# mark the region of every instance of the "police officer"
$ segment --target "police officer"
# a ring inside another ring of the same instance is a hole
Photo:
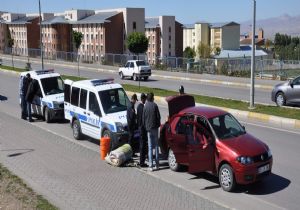
[[[179,88],[179,95],[183,95],[184,93],[184,88],[182,84]]]

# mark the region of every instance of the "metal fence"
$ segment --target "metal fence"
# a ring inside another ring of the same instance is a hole
[[[224,75],[250,77],[251,63],[251,58],[236,58],[214,59],[190,59],[179,57],[156,57],[154,62],[149,62],[153,69],[169,71],[181,71],[191,73],[200,73],[219,74]],[[114,54],[108,53],[103,55],[93,54],[89,54],[79,55],[75,52],[49,51],[44,51],[43,53],[44,59],[72,62],[77,62],[77,58],[82,63],[92,63],[101,65],[122,66],[129,60],[134,59],[148,60],[146,53],[138,56],[130,54]],[[267,58],[269,57],[256,57],[256,75],[263,77],[275,77],[279,76],[284,77],[293,77],[300,74],[300,60],[287,60],[283,61]],[[10,54],[32,58],[40,58],[41,54],[40,49],[26,49],[26,50],[19,48],[5,48],[4,54]]]

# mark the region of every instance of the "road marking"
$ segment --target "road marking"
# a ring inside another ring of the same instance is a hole
[[[239,121],[242,123],[258,127],[266,128],[276,130],[278,131],[290,133],[300,135],[300,132],[288,130],[286,130],[279,128],[272,127],[259,124],[251,123],[252,122]]]

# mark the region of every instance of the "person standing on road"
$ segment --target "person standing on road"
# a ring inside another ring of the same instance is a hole
[[[179,88],[179,95],[184,95],[185,93],[184,92],[184,88],[182,84]]]
[[[148,168],[149,166],[149,171],[153,171],[153,149],[155,149],[155,160],[156,164],[155,166],[155,170],[159,170],[159,161],[158,140],[158,130],[160,126],[160,122],[161,118],[159,110],[157,105],[154,101],[154,94],[150,92],[147,96],[147,101],[144,107],[143,114],[143,125],[144,125],[147,132],[148,142],[148,157],[149,161]]]
[[[29,73],[27,73],[25,77],[21,77],[20,82],[20,90],[21,106],[21,117],[22,119],[27,120],[27,107],[26,96],[29,84],[31,78]]]
[[[143,111],[146,100],[146,96],[143,92],[141,95],[141,103],[138,105],[137,110],[137,123],[139,131],[140,137],[139,146],[140,158],[139,165],[142,167],[146,166],[145,163],[146,156],[147,150],[147,132],[143,124]]]
[[[128,142],[132,148],[134,155],[134,133],[137,127],[136,119],[135,104],[137,100],[137,95],[135,94],[133,94],[131,98],[131,102],[128,108],[127,109],[127,120],[129,136]]]
[[[31,106],[35,96],[38,90],[38,87],[37,80],[32,80],[32,78],[30,78],[28,84],[28,89],[26,95],[27,108],[28,116],[28,120],[29,122],[33,122],[31,111]]]

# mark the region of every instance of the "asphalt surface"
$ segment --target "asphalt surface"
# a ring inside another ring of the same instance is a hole
[[[154,70],[152,73],[157,76],[150,77],[148,81],[141,81],[141,85],[177,91],[180,85],[184,85],[186,92],[191,93],[212,96],[246,101],[250,101],[250,90],[248,87],[227,85],[202,82],[190,80],[192,79],[217,80],[228,82],[237,82],[240,84],[246,84],[250,83],[250,79],[244,78],[227,77],[218,75],[204,75],[184,73],[175,72],[159,71]],[[127,79],[121,81],[119,78],[116,67],[104,66],[98,66],[95,64],[90,65],[86,64],[80,64],[80,75],[84,77],[93,78],[100,78],[114,77],[116,82],[121,83],[134,84],[138,85],[138,82]],[[56,61],[45,60],[45,68],[53,68],[59,73],[77,76],[78,75],[76,63],[72,63]],[[271,100],[271,89],[255,88],[255,103],[274,104]],[[260,80],[256,79],[256,84],[272,87],[276,84],[280,83],[280,81],[264,80]],[[24,68],[27,61],[19,57],[14,57],[14,66]],[[40,60],[32,60],[32,69],[41,69]],[[12,65],[11,58],[9,57],[3,57],[3,64]],[[173,76],[180,78],[181,79],[174,79]],[[95,68],[102,71],[98,72]]]
[[[90,140],[78,141],[73,140],[72,133],[68,123],[53,123],[49,124],[37,121],[31,124],[20,119],[20,109],[18,103],[18,79],[14,75],[0,72],[0,122],[1,142],[0,161],[28,183],[35,190],[63,209],[84,209],[93,208],[104,209],[109,208],[132,209],[181,209],[185,208],[204,209],[218,209],[224,207],[239,209],[298,209],[300,202],[300,182],[298,177],[300,173],[300,165],[296,163],[299,158],[300,140],[300,131],[294,130],[284,130],[265,124],[254,122],[242,122],[246,127],[247,131],[267,143],[271,148],[274,158],[273,174],[262,182],[249,186],[240,186],[236,192],[232,193],[224,192],[219,186],[216,178],[206,173],[198,174],[189,174],[185,171],[180,173],[171,172],[163,161],[162,170],[150,173],[133,168],[113,168],[100,161],[98,152],[99,148],[97,141]],[[159,106],[164,120],[167,110],[165,106]],[[211,204],[208,200],[216,202]]]

